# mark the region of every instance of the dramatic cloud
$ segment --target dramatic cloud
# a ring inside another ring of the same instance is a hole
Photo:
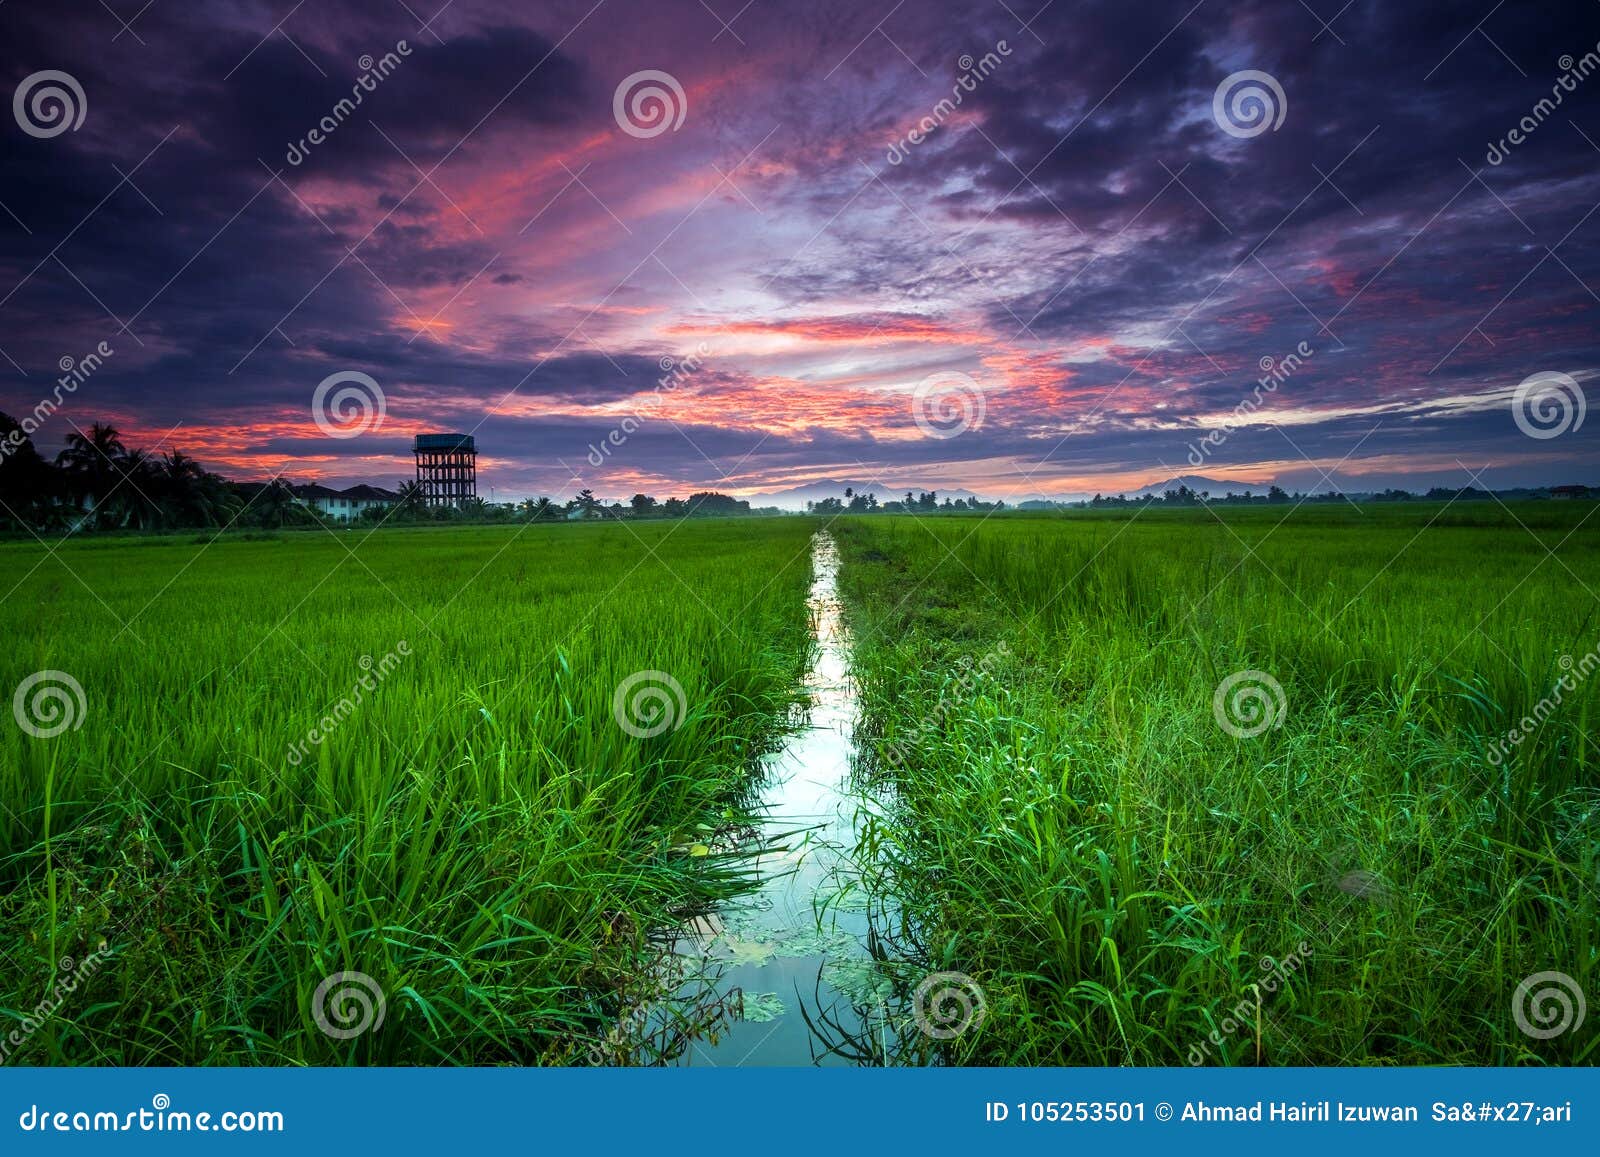
[[[231,475],[391,483],[407,472],[410,435],[443,429],[475,432],[496,495],[775,490],[830,477],[964,488],[1006,499],[1131,489],[1181,473],[1309,487],[1600,482],[1600,421],[1535,438],[1516,422],[1517,385],[1538,372],[1567,374],[1587,396],[1600,389],[1600,6],[1551,2],[1509,7],[1285,0],[1059,1],[1041,6],[946,0],[660,4],[628,0],[537,5],[204,2],[151,4],[0,5],[0,79],[11,94],[47,69],[70,75],[87,105],[76,130],[6,116],[0,134],[0,411],[29,413],[70,360],[106,342],[115,352],[35,438],[51,454],[75,423],[112,419],[136,442],[176,444]],[[372,375],[387,399],[384,426],[349,442],[323,436],[310,413],[316,383],[343,369]],[[930,434],[926,380],[970,383],[968,420],[954,438]],[[1258,97],[1215,101],[1226,77]]]

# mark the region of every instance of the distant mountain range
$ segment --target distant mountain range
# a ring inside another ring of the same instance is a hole
[[[1238,480],[1222,479],[1198,475],[1180,475],[1166,481],[1152,484],[1132,492],[1128,496],[1160,495],[1184,487],[1196,492],[1209,492],[1212,496],[1219,497],[1229,492],[1256,495],[1266,495],[1273,483],[1255,483]]]
[[[903,498],[908,491],[918,494],[931,490],[936,491],[940,503],[947,499],[970,499],[978,496],[969,490],[925,485],[902,485],[891,487],[879,482],[840,480],[824,480],[774,492],[747,496],[752,508],[769,507],[803,511],[807,502],[814,502],[829,498],[844,499],[844,491],[848,488],[854,492],[875,494],[880,503]]]

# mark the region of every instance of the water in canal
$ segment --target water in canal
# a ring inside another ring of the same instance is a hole
[[[715,993],[726,1002],[730,1014],[715,1032],[689,1043],[677,1063],[702,1066],[880,1064],[895,1053],[896,1002],[889,976],[872,957],[876,931],[894,924],[893,907],[865,893],[854,859],[862,816],[876,805],[853,785],[853,730],[859,704],[849,665],[849,641],[837,592],[839,557],[835,542],[823,531],[813,542],[813,579],[809,604],[816,644],[806,683],[809,700],[799,724],[765,760],[758,807],[763,829],[754,836],[765,848],[756,863],[761,882],[754,891],[697,922],[680,943],[680,952],[699,962]]]

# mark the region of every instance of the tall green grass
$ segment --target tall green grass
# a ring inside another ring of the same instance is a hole
[[[893,778],[897,806],[869,835],[888,849],[885,887],[907,908],[904,929],[925,966],[966,972],[984,988],[990,1010],[981,1026],[951,1042],[950,1060],[1002,1064],[1262,1064],[1595,1063],[1597,1021],[1542,1041],[1519,1030],[1511,1007],[1519,981],[1553,969],[1600,996],[1600,788],[1593,725],[1600,712],[1600,674],[1580,684],[1509,758],[1491,760],[1491,744],[1549,696],[1565,667],[1600,646],[1600,541],[1577,505],[1376,507],[1279,510],[1148,512],[1141,516],[849,519],[837,526],[876,773]],[[1213,717],[1213,694],[1224,677],[1247,668],[1270,673],[1286,692],[1282,724],[1254,738],[1234,738]]]
[[[270,541],[108,540],[66,544],[53,557],[37,546],[0,546],[0,568],[17,587],[0,607],[8,647],[0,658],[0,691],[45,668],[69,672],[84,688],[82,726],[46,740],[0,722],[0,1037],[24,1027],[65,966],[106,945],[112,955],[11,1055],[14,1064],[559,1063],[577,1059],[654,954],[650,931],[743,885],[739,859],[690,854],[712,829],[735,819],[750,769],[794,695],[807,651],[808,519],[752,522],[292,533]],[[674,730],[635,739],[613,719],[614,688],[639,670],[665,671],[681,684],[687,709]],[[383,1025],[346,1041],[319,1029],[313,995],[326,976],[344,971],[367,973],[385,994]],[[304,739],[365,676],[375,685],[319,745]]]

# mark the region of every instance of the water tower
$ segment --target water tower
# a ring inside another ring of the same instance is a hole
[[[476,496],[476,453],[474,436],[468,434],[441,433],[415,435],[413,449],[416,465],[416,481],[421,488],[426,504],[430,506],[459,506]]]

